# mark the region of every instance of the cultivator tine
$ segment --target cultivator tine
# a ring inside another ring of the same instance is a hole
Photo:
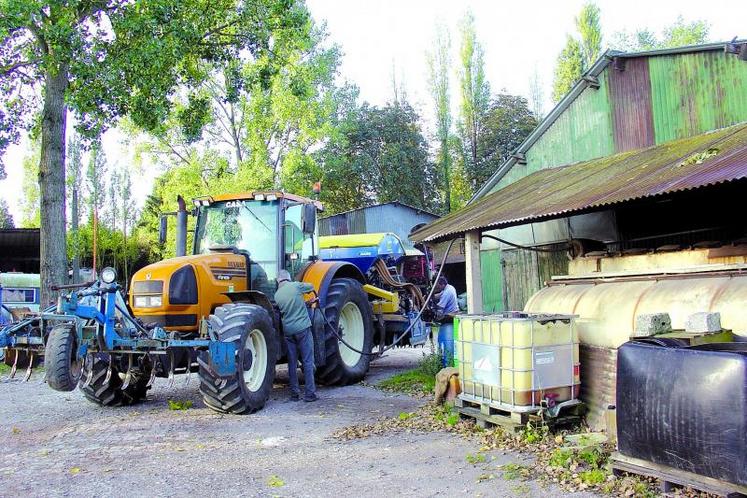
[[[17,369],[17,365],[19,357],[19,350],[15,349],[13,349],[13,350],[15,354],[14,361],[9,374],[8,379],[9,380],[13,379],[15,376]]]
[[[169,359],[169,363],[168,382],[167,388],[170,389],[174,388],[175,384],[175,364],[173,352],[169,351],[168,355]]]
[[[90,354],[86,356],[84,362],[85,376],[85,380],[82,388],[87,388],[90,384],[93,378],[93,359]]]
[[[30,379],[32,374],[34,357],[33,352],[29,352],[29,363],[24,376],[23,381],[26,382]]]
[[[110,353],[109,355],[109,359],[107,372],[104,381],[104,385],[108,385],[110,381],[113,374],[113,359]]]
[[[128,367],[122,384],[120,388],[122,390],[126,390],[129,386],[132,379],[133,356],[132,354],[128,354]]]
[[[152,366],[149,379],[147,384],[146,387],[149,388],[153,385],[156,375],[156,370],[154,362],[150,361],[150,363]],[[150,356],[149,355],[149,360],[151,360]]]
[[[186,376],[185,386],[189,386],[191,379],[191,361],[188,359],[187,363]]]

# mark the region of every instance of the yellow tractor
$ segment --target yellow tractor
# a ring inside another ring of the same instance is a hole
[[[316,313],[313,327],[317,381],[329,385],[345,385],[361,381],[368,370],[375,342],[382,347],[387,343],[402,340],[400,336],[385,333],[385,314],[402,321],[414,318],[394,317],[407,295],[368,285],[366,275],[355,265],[347,261],[322,261],[318,259],[319,245],[315,219],[322,206],[318,201],[278,191],[201,197],[193,200],[196,219],[191,255],[186,255],[187,210],[182,199],[177,214],[177,256],[145,267],[134,274],[129,290],[129,304],[134,315],[147,327],[160,327],[168,331],[173,339],[190,340],[212,334],[217,340],[237,343],[237,374],[229,379],[219,376],[196,354],[187,349],[178,354],[162,355],[154,367],[158,376],[173,377],[174,373],[199,372],[201,393],[206,404],[216,411],[227,413],[251,413],[263,407],[273,385],[276,364],[285,359],[285,343],[282,339],[282,324],[272,298],[277,288],[276,275],[280,269],[287,269],[295,279],[313,284],[328,324]],[[162,218],[161,239],[165,240],[165,229]],[[417,329],[424,330],[421,322]]]

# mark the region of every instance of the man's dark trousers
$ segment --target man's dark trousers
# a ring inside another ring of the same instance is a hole
[[[297,367],[299,355],[303,366],[305,383],[305,398],[315,397],[314,362],[313,335],[310,328],[299,333],[285,337],[288,351],[288,367],[290,387],[293,395],[300,395],[300,390],[297,373]]]

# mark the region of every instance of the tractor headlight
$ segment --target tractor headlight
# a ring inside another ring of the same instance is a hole
[[[110,267],[105,267],[101,272],[101,280],[107,284],[111,284],[115,282],[117,277],[116,271]]]
[[[134,299],[134,304],[133,302],[135,308],[153,308],[162,306],[162,296],[135,296]]]

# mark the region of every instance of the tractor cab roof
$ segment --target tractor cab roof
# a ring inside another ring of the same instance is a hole
[[[210,196],[200,196],[193,201],[208,200],[210,203],[235,200],[270,200],[284,198],[294,202],[309,204],[314,204],[319,211],[324,211],[323,205],[320,201],[297,195],[281,191],[268,190],[266,191],[257,191],[236,193],[222,194]]]

